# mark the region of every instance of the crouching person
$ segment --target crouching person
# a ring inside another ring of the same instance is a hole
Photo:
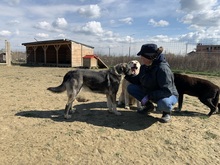
[[[165,59],[164,55],[162,54],[163,48],[161,47],[158,48],[156,44],[146,44],[142,46],[140,52],[136,55],[140,56],[142,65],[141,65],[139,74],[135,77],[127,76],[124,78],[131,83],[127,88],[128,93],[140,101],[143,107],[140,111],[139,109],[138,112],[143,114],[151,112],[154,108],[153,102],[157,104],[157,111],[161,111],[162,115],[161,122],[166,122],[170,121],[171,117],[171,113],[174,104],[178,103],[178,93],[174,83],[174,77],[172,72],[168,63]]]

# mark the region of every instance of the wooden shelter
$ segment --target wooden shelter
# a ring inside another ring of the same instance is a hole
[[[6,63],[6,53],[0,53],[0,63]]]
[[[94,47],[77,42],[72,40],[66,39],[59,39],[57,40],[53,40],[39,41],[26,43],[22,43],[22,45],[26,46],[27,62],[27,64],[39,65],[54,66],[79,67],[83,66],[83,59],[82,57],[88,54],[93,54],[94,50]]]

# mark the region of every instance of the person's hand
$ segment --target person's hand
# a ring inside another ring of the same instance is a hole
[[[147,95],[141,100],[141,105],[143,106],[147,104],[145,103],[147,103],[149,99]]]

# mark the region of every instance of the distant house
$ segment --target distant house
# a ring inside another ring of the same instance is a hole
[[[39,65],[56,66],[57,66],[78,67],[83,66],[83,59],[82,57],[89,54],[94,54],[94,47],[84,44],[72,40],[66,39],[60,39],[56,40],[52,40],[40,41],[34,42],[22,43],[22,45],[26,46],[27,64]]]
[[[0,63],[6,63],[6,53],[0,53]]]
[[[203,54],[207,55],[211,54],[216,55],[220,55],[220,45],[204,45],[200,43],[201,44],[197,44],[196,50],[196,54]]]
[[[188,55],[193,56],[191,55],[196,55],[196,51],[192,51],[187,54]]]

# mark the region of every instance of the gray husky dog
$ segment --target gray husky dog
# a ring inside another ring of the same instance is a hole
[[[79,69],[67,72],[64,77],[62,84],[56,87],[51,87],[47,88],[48,90],[53,92],[56,93],[60,93],[65,91],[66,89],[67,93],[68,99],[67,103],[65,107],[64,116],[65,119],[71,118],[70,112],[71,113],[73,113],[72,108],[72,104],[73,102],[76,98],[82,87],[86,87],[90,89],[91,91],[106,94],[107,100],[107,105],[109,112],[113,113],[117,115],[121,115],[121,113],[117,111],[116,106],[116,95],[118,91],[119,88],[122,75],[129,75],[131,74],[131,70],[130,66],[126,63],[120,63],[111,68],[107,70],[96,71],[92,70],[84,69]]]

